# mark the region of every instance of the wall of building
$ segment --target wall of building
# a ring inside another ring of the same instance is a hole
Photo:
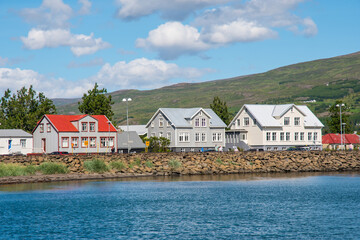
[[[17,137],[15,138],[0,138],[0,154],[4,154],[19,153],[25,154],[32,153],[33,145],[33,139],[28,137],[26,138]],[[21,140],[24,140],[25,142],[25,146],[24,148],[21,144]],[[9,140],[12,140],[11,149],[9,149]]]

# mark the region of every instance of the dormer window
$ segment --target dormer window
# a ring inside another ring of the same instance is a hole
[[[257,123],[256,119],[254,117],[253,122],[254,127]]]
[[[82,132],[86,132],[87,130],[87,124],[88,123],[85,122],[81,123],[82,128]]]
[[[198,119],[195,119],[195,127],[199,127],[200,125],[200,119],[196,118]]]
[[[294,124],[295,126],[299,126],[300,124],[300,117],[295,117],[294,120]]]
[[[244,126],[248,126],[249,124],[249,117],[244,117]]]
[[[290,117],[284,117],[284,124],[285,126],[290,125]]]
[[[95,130],[95,124],[96,123],[92,122],[90,124],[90,132],[94,132]]]
[[[164,119],[163,118],[159,118],[159,127],[163,127],[164,125]]]
[[[40,133],[43,133],[44,131],[44,124],[40,124]]]
[[[203,118],[201,120],[201,125],[202,127],[206,127],[206,120],[207,119]]]
[[[51,124],[49,123],[47,123],[47,132],[51,132]]]

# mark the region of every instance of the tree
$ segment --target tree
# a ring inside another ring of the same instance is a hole
[[[330,114],[329,118],[327,122],[328,127],[330,133],[340,133],[340,108],[335,105],[339,105],[344,103],[343,102],[338,100],[334,103],[334,104],[330,106],[328,110]],[[352,126],[350,123],[349,116],[346,112],[350,109],[349,108],[345,103],[341,108],[342,114],[341,113],[342,117],[341,120],[344,125],[343,128],[343,133],[351,133],[352,131]]]
[[[56,114],[56,108],[52,100],[48,99],[42,92],[37,95],[36,96],[36,92],[31,85],[29,89],[24,87],[17,91],[17,93],[11,94],[11,92],[8,88],[5,92],[4,95],[1,99],[0,106],[0,128],[5,129],[22,129],[25,131],[30,132],[33,130],[37,123],[44,114]]]
[[[223,122],[227,125],[230,123],[230,115],[227,107],[226,102],[222,102],[218,96],[216,96],[215,98],[214,96],[213,102],[214,103],[210,104],[210,108],[221,118]]]
[[[85,93],[82,98],[82,102],[78,102],[78,108],[80,112],[84,114],[95,115],[106,115],[109,120],[112,121],[113,113],[111,105],[114,104],[114,103],[110,94],[108,97],[105,95],[108,91],[104,88],[100,90],[97,83],[96,82],[93,89],[88,91],[88,94]]]
[[[170,141],[168,138],[162,137],[158,137],[152,136],[152,137],[144,139],[144,143],[146,141],[150,141],[149,147],[149,151],[152,152],[168,152],[169,150]]]

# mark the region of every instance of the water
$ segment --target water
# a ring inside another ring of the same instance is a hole
[[[158,178],[124,179],[120,181],[94,181],[30,184],[0,186],[0,239],[165,239],[360,239],[360,174],[310,174],[242,175]]]

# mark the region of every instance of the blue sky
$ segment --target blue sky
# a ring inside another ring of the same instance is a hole
[[[61,98],[80,97],[96,83],[110,92],[123,89],[152,89],[180,82],[199,82],[264,72],[278,67],[301,62],[347,54],[360,51],[360,0],[337,1],[333,0],[156,0],[20,0],[12,1],[0,0],[0,13],[2,30],[0,34],[0,93],[9,88],[14,92],[22,87],[33,85],[36,91],[43,92],[50,98]]]

